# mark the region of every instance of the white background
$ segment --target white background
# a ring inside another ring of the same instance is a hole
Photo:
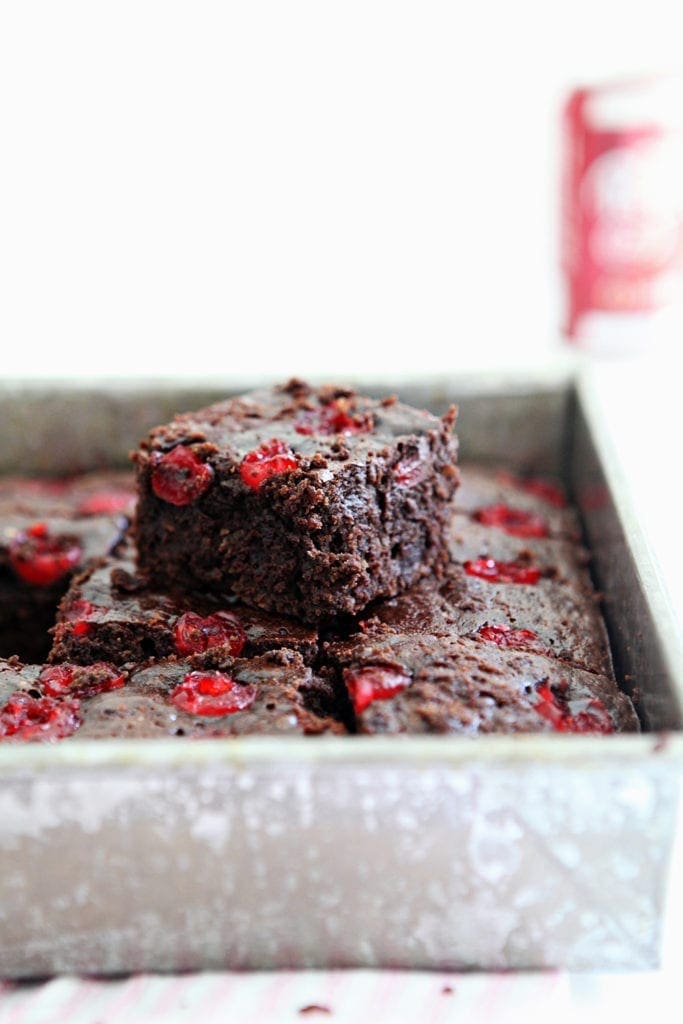
[[[560,313],[556,252],[558,113],[565,91],[575,83],[646,71],[673,70],[682,62],[677,3],[658,0],[513,0],[467,3],[294,0],[231,2],[5,2],[0,7],[0,346],[4,375],[187,374],[396,373],[450,369],[486,358],[509,362],[540,358],[557,342]]]

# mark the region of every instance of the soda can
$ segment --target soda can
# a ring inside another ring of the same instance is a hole
[[[676,78],[655,78],[576,89],[567,101],[564,112],[564,148],[562,230],[562,266],[567,292],[565,334],[572,340],[591,350],[625,351],[642,345],[654,335],[680,326],[683,297],[683,86]]]

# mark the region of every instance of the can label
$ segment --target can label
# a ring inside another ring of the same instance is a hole
[[[581,89],[572,95],[565,112],[565,159],[563,193],[563,266],[569,290],[567,333],[571,336],[579,335],[582,316],[593,311],[624,313],[654,312],[666,306],[679,288],[683,266],[683,214],[680,142],[678,135],[654,123],[614,127],[592,125],[586,111],[593,91]]]

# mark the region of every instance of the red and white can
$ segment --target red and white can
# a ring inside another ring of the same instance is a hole
[[[627,350],[650,340],[654,331],[666,330],[680,322],[679,311],[683,302],[683,91],[678,80],[661,78],[579,89],[570,96],[565,109],[562,263],[567,289],[566,335],[593,350]]]

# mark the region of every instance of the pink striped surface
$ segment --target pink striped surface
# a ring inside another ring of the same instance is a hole
[[[341,1022],[418,1021],[422,1024],[443,1024],[454,1020],[461,1024],[521,1020],[557,1024],[569,1006],[568,976],[556,973],[510,974],[448,974],[396,971],[331,971],[327,972],[208,973],[173,976],[142,975],[112,980],[98,980],[61,977],[37,984],[0,982],[0,1024],[162,1024],[185,1024],[196,1020],[202,1023],[275,1024],[279,1022]],[[313,1010],[301,1011],[316,1006],[328,1008],[329,1012]]]

